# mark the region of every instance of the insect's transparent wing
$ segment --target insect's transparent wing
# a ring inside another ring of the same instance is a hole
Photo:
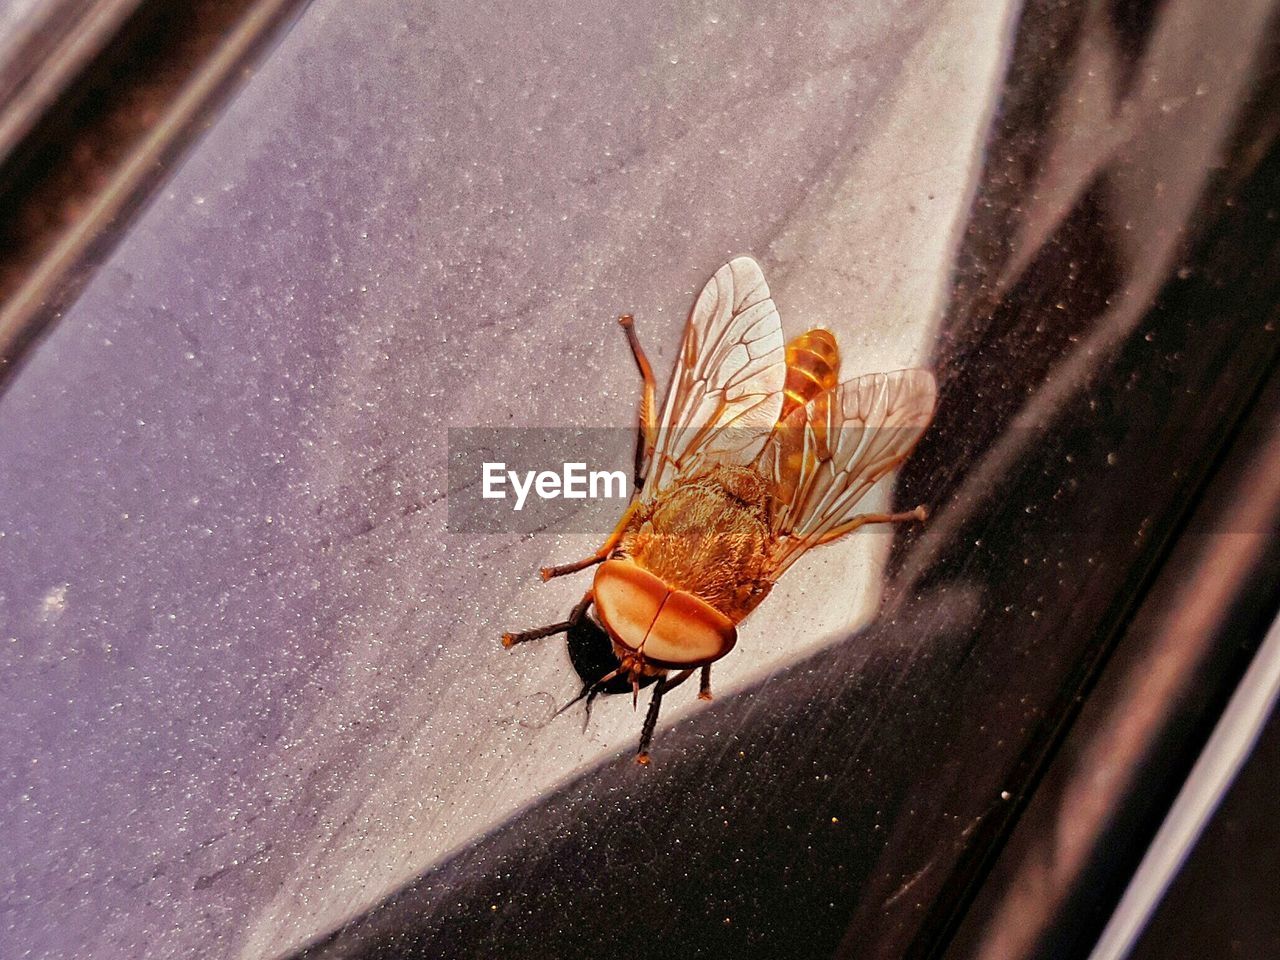
[[[906,458],[932,419],[937,389],[932,372],[920,369],[909,369],[873,374],[846,381],[791,413],[770,439],[757,464],[761,472],[773,480],[778,499],[774,517],[774,534],[778,541],[775,577],[824,537],[858,515],[858,503],[873,485]]]
[[[720,268],[700,293],[690,316],[675,369],[665,400],[654,451],[642,493],[643,499],[651,499],[677,476],[694,474],[719,463],[752,463],[760,453],[780,413],[785,372],[785,352],[780,319],[759,265],[749,257],[738,257]]]

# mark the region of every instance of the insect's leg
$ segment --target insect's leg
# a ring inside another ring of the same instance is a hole
[[[594,683],[591,688],[586,698],[584,714],[584,733],[589,723],[592,706],[595,699],[600,695],[604,688],[604,685],[621,673],[621,669],[612,672]]]
[[[540,569],[540,575],[544,581],[567,574],[576,572],[604,561],[618,545],[639,505],[639,501],[635,500],[627,508],[616,527],[602,546],[591,556],[582,560],[563,565],[544,567]]]
[[[653,695],[643,726],[638,750],[636,756],[636,762],[642,765],[647,765],[650,759],[648,751],[656,725],[663,695],[667,686],[667,677],[664,673],[655,683]]]
[[[519,632],[510,632],[502,634],[502,643],[504,647],[509,648],[517,644],[546,637],[572,629],[582,620],[593,601],[593,592],[589,589],[571,611],[567,620],[541,627]]]
[[[664,694],[669,692],[676,687],[688,679],[695,672],[691,669],[687,669],[674,676],[665,687]]]
[[[815,545],[820,545],[828,543],[841,537],[864,525],[874,523],[890,523],[914,521],[921,522],[927,519],[928,513],[925,507],[921,505],[910,511],[891,514],[863,514],[855,516],[844,523],[829,531],[816,541]]]
[[[560,565],[542,567],[539,572],[542,579],[548,581],[553,578],[577,572],[600,563],[606,559],[616,544],[612,542],[608,542],[597,551],[597,552],[582,560]]]
[[[589,722],[592,703],[606,684],[621,673],[620,667],[594,681],[584,683],[578,695],[566,703],[553,714],[553,719],[566,711],[575,704],[586,698],[584,722],[583,727],[585,731]]]
[[[709,701],[713,699],[711,688],[711,664],[705,664],[701,670],[699,699]]]
[[[634,483],[637,490],[642,486],[645,478],[645,465],[651,458],[656,442],[657,429],[655,401],[656,395],[656,383],[651,366],[634,330],[634,318],[630,315],[624,315],[619,318],[643,381],[639,418],[639,430],[635,455]]]

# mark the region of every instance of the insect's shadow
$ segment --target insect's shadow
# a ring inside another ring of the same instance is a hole
[[[632,694],[633,689],[629,680],[623,676],[615,676],[601,684],[601,679],[617,671],[620,665],[609,636],[589,615],[568,629],[566,636],[570,660],[583,685],[581,693],[557,712],[562,712],[577,703],[585,700],[584,713],[584,727],[589,720],[592,700],[599,695]],[[640,679],[640,687],[646,687],[655,682],[657,676],[645,676]]]

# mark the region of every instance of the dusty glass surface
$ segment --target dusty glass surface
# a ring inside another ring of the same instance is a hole
[[[958,2],[854,12],[827,5],[803,13],[691,8],[555,10],[534,18],[523,6],[469,10],[375,3],[314,5],[169,185],[1,401],[10,711],[33,738],[6,744],[6,767],[23,771],[6,802],[23,883],[13,927],[53,954],[79,943],[128,956],[163,934],[162,953],[274,952],[320,932],[597,758],[633,743],[639,721],[622,701],[602,704],[585,736],[573,721],[546,724],[551,708],[577,691],[561,645],[504,653],[501,630],[558,616],[580,586],[537,582],[538,565],[583,553],[585,539],[450,536],[441,499],[447,426],[631,423],[638,383],[613,316],[632,310],[664,379],[693,293],[725,259],[744,251],[761,258],[788,328],[827,324],[843,335],[850,374],[906,366],[925,358],[997,71],[1007,16],[999,4]],[[716,675],[722,697],[866,617],[886,536],[828,548],[788,576]],[[860,570],[853,591],[828,574]],[[667,720],[694,707],[673,696]],[[784,623],[791,643],[767,640]]]
[[[1000,790],[967,796],[964,773],[931,754],[968,695],[1029,706],[969,739],[991,751],[983,775],[1001,775],[1063,663],[1020,672],[959,631],[996,611],[1015,575],[983,558],[977,494],[1017,468],[1043,424],[1014,416],[1043,380],[1070,390],[1074,375],[1130,333],[1175,265],[1184,226],[1229,138],[1255,62],[1248,56],[1201,64],[1190,38],[1212,29],[1212,50],[1252,49],[1271,7],[1253,2],[1232,19],[1169,0],[1136,85],[1116,81],[1123,59],[1099,5],[1088,6],[1075,55],[1054,68],[1056,117],[1021,181],[987,150],[1013,46],[1019,4],[972,0],[772,8],[762,5],[459,5],[323,0],[310,9],[177,171],[0,398],[0,620],[3,708],[20,733],[2,744],[7,939],[40,956],[271,956],[300,947],[440,864],[459,885],[482,870],[453,858],[607,759],[633,749],[640,722],[625,696],[598,703],[589,727],[550,714],[580,686],[560,640],[504,652],[501,631],[560,619],[585,584],[538,581],[537,567],[585,555],[598,535],[458,534],[447,526],[448,429],[631,425],[639,386],[615,315],[630,311],[664,381],[695,291],[734,254],[759,259],[789,333],[825,325],[841,336],[846,376],[945,361],[941,437],[906,485],[909,498],[962,503],[896,564],[910,588],[939,586],[933,563],[952,536],[975,543],[973,563],[908,618],[908,636],[854,635],[876,612],[892,536],[855,536],[802,560],[743,628],[737,650],[716,667],[716,696],[747,727],[752,693],[781,690],[831,649],[840,672],[820,682],[862,691],[842,759],[869,781],[839,781],[821,803],[862,802],[858,847],[877,905],[934,890],[933,858],[899,877],[895,843],[929,770],[951,791],[918,807],[963,839],[972,807],[998,808]],[[1069,230],[1091,190],[1106,193],[1106,228],[1080,241],[1110,258],[1063,297],[1017,287],[1028,276],[1072,277]],[[1040,341],[1033,322],[1012,359],[965,324],[1003,296],[1070,317]],[[736,763],[735,728],[683,725],[658,762]],[[1063,573],[1051,602],[1032,591],[1014,610],[1031,638],[1080,596]],[[876,764],[910,743],[915,769],[900,771],[890,813]],[[1022,202],[1011,223],[984,221],[998,182]],[[704,712],[690,690],[666,703],[664,727]],[[1070,557],[1044,549],[1018,576],[1035,577]],[[639,796],[629,772],[594,788]],[[954,686],[908,683],[909,672],[932,669]],[[824,773],[778,773],[777,789]],[[887,729],[897,714],[920,721],[906,733]],[[1065,264],[1044,268],[1044,250],[1066,250]],[[907,715],[896,696],[939,712]],[[661,854],[664,835],[644,836],[644,851]],[[1052,493],[1025,504],[1036,522]]]

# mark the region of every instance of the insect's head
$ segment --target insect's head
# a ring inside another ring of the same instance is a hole
[[[672,588],[630,559],[611,559],[601,564],[596,573],[593,588],[596,607],[601,621],[614,644],[616,654],[624,664],[629,662],[658,669],[684,669],[712,662],[727,654],[736,642],[736,627],[729,618],[692,594]]]

